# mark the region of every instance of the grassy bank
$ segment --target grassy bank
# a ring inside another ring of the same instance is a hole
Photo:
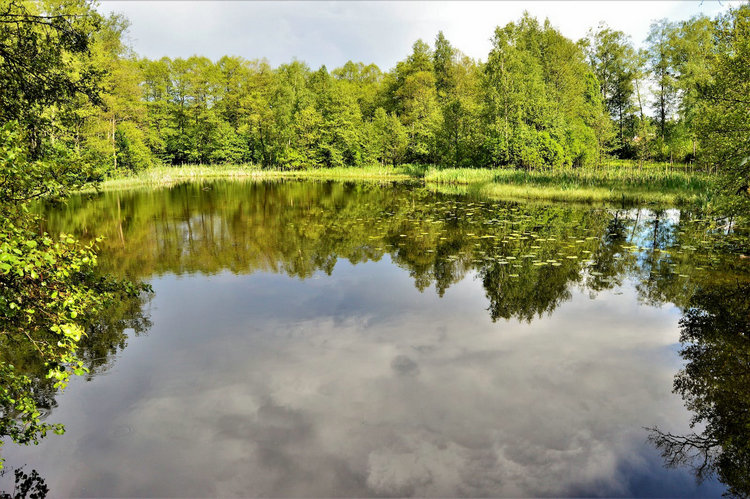
[[[227,179],[256,179],[301,178],[343,180],[403,181],[415,178],[415,173],[407,167],[403,168],[376,167],[354,168],[333,168],[293,171],[265,169],[252,165],[187,165],[178,167],[157,167],[146,170],[134,175],[107,179],[99,185],[99,190],[109,190],[128,189],[142,187],[154,187],[167,186],[187,181],[222,178]]]
[[[424,177],[426,183],[436,185],[466,186],[468,190],[493,198],[511,199],[516,198],[587,202],[605,202],[654,203],[680,205],[706,202],[713,185],[711,177],[702,173],[693,173],[679,169],[669,171],[659,168],[643,168],[616,167],[609,169],[594,170],[580,169],[568,169],[541,171],[529,171],[510,169],[491,170],[429,169]]]
[[[261,168],[251,165],[223,166],[198,165],[153,168],[132,176],[109,179],[101,184],[100,189],[109,190],[167,186],[182,182],[218,178],[259,180],[268,179],[309,179],[332,180],[391,181],[423,180],[428,187],[447,192],[469,192],[493,199],[536,199],[560,201],[650,203],[680,205],[707,202],[713,179],[706,174],[690,172],[683,168],[668,169],[652,163],[641,169],[628,165],[614,165],[606,169],[568,169],[540,171],[528,171],[512,169],[441,169],[410,166],[394,167],[337,168],[288,171]]]

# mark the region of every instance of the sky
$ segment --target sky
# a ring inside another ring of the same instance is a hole
[[[249,59],[266,58],[274,66],[296,59],[305,61],[314,69],[324,64],[330,69],[343,65],[348,60],[377,64],[382,70],[388,70],[410,53],[412,44],[420,38],[431,43],[441,29],[452,45],[471,57],[486,60],[494,28],[518,19],[526,9],[540,20],[546,18],[566,36],[574,40],[584,37],[589,29],[604,21],[611,27],[629,34],[637,47],[646,39],[649,24],[656,19],[684,20],[698,14],[713,16],[740,3],[735,1],[592,1],[478,2],[426,1],[406,2],[374,1],[326,2],[304,1],[131,1],[102,1],[97,10],[103,13],[117,12],[126,16],[132,22],[127,37],[137,54],[151,58],[203,55],[215,60],[224,55],[234,55]]]

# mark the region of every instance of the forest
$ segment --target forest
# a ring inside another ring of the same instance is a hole
[[[397,67],[385,71],[373,64],[349,61],[341,67],[313,69],[297,59],[274,68],[265,60],[226,56],[216,61],[201,57],[150,60],[137,56],[123,41],[129,22],[119,15],[103,18],[83,2],[64,2],[53,6],[70,25],[3,23],[4,55],[1,62],[4,94],[0,116],[23,134],[34,159],[65,150],[95,178],[133,172],[159,165],[247,163],[284,170],[412,164],[475,168],[507,167],[531,170],[565,167],[602,167],[608,158],[663,161],[692,164],[706,171],[745,171],[748,88],[748,5],[744,5],[715,19],[697,17],[677,23],[663,19],[652,23],[644,48],[637,50],[628,35],[601,24],[578,42],[566,38],[547,21],[542,22],[528,15],[495,30],[487,60],[478,62],[462,54],[439,32],[431,45],[419,39]],[[14,19],[46,14],[22,2],[10,1],[5,16]],[[34,77],[32,86],[24,85],[28,76],[37,75],[50,60],[52,44],[61,62],[52,79]],[[54,39],[75,36],[68,50]],[[39,97],[51,93],[63,94],[50,103]],[[22,46],[28,36],[45,42]],[[748,182],[737,176],[735,190]]]

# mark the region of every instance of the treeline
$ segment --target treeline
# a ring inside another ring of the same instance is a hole
[[[250,163],[286,169],[413,163],[455,167],[514,167],[530,169],[566,166],[601,166],[607,157],[696,163],[708,169],[719,165],[716,146],[726,137],[711,138],[724,97],[716,88],[733,89],[747,105],[747,60],[735,45],[740,43],[747,54],[748,4],[716,18],[698,17],[677,24],[664,20],[653,23],[644,49],[636,50],[627,35],[602,25],[577,42],[570,41],[548,23],[527,16],[496,30],[486,62],[473,60],[456,49],[440,32],[431,46],[419,39],[409,55],[386,73],[373,64],[348,62],[340,68],[314,70],[298,60],[274,68],[266,61],[226,56],[214,62],[204,57],[151,60],[140,58],[121,41],[128,22],[118,15],[103,20],[91,34],[92,45],[82,64],[100,78],[102,102],[90,101],[73,109],[47,109],[48,141],[65,140],[100,173],[143,169],[155,164],[216,163]],[[719,72],[732,59],[739,63],[734,72]]]
[[[599,159],[607,121],[596,78],[579,47],[548,25],[527,16],[497,31],[488,62],[482,65],[460,53],[440,32],[432,48],[420,40],[414,44],[411,54],[388,73],[374,65],[350,62],[331,71],[324,66],[314,71],[299,60],[273,68],[267,62],[226,56],[215,62],[203,57],[152,61],[135,57],[119,41],[126,24],[121,18],[110,18],[93,55],[109,68],[105,81],[107,111],[99,113],[76,112],[78,141],[113,168],[141,169],[155,163],[250,163],[289,169],[412,163],[470,167],[508,165],[532,168],[548,165],[583,165]]]

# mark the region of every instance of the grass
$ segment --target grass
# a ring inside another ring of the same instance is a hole
[[[521,199],[532,200],[559,201],[592,204],[613,203],[627,205],[650,204],[664,206],[684,206],[694,204],[704,204],[707,200],[706,196],[696,193],[691,194],[681,193],[662,193],[651,191],[630,189],[614,191],[606,188],[584,187],[573,189],[563,189],[555,187],[490,183],[478,184],[427,184],[429,188],[439,192],[454,194],[471,194],[483,199],[508,200],[517,200]]]
[[[166,186],[187,181],[218,178],[260,180],[269,179],[303,179],[377,181],[402,181],[422,179],[426,185],[436,190],[450,192],[468,192],[494,199],[532,199],[597,203],[603,202],[683,205],[707,202],[714,181],[708,174],[693,172],[683,166],[672,167],[668,164],[649,163],[640,168],[632,162],[617,161],[601,169],[566,168],[550,170],[528,171],[509,168],[499,169],[443,169],[411,165],[397,167],[371,166],[360,168],[331,168],[291,171],[261,168],[254,165],[190,165],[178,167],[156,167],[134,175],[106,180],[98,188],[102,190],[112,190]]]
[[[531,171],[512,169],[482,170],[452,169],[429,169],[424,176],[426,184],[472,186],[471,190],[487,197],[507,199],[516,198],[553,200],[558,201],[652,203],[682,205],[706,202],[713,185],[713,178],[703,173],[695,173],[682,169],[665,170],[658,167],[636,168],[615,166],[600,170],[567,168],[553,170]]]
[[[294,171],[270,169],[263,169],[254,165],[188,165],[178,167],[170,166],[154,167],[134,175],[107,179],[97,186],[99,190],[114,190],[129,189],[139,187],[152,187],[167,186],[182,182],[216,178],[233,179],[254,179],[305,178],[343,180],[403,181],[413,179],[414,175],[408,167],[399,168],[375,166],[360,168],[332,168]],[[90,187],[87,191],[94,191]]]

